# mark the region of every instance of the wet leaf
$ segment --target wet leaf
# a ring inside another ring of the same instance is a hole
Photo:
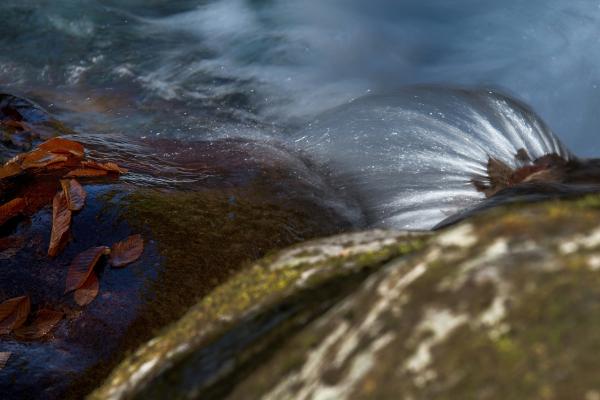
[[[52,257],[56,256],[60,250],[63,244],[70,227],[72,214],[69,209],[65,193],[62,191],[55,195],[53,202],[53,222],[49,248],[48,251],[48,255]]]
[[[86,168],[93,169],[104,170],[108,172],[118,173],[119,174],[123,174],[128,172],[128,170],[119,166],[115,162],[100,163],[93,161],[83,161],[82,166]]]
[[[109,253],[110,249],[105,246],[99,246],[88,249],[76,256],[70,265],[67,276],[65,293],[78,289],[84,285],[101,256]]]
[[[11,161],[9,161],[3,165],[0,169],[0,179],[4,179],[7,178],[21,174],[23,170],[22,169],[19,162]]]
[[[86,197],[86,193],[83,187],[74,179],[64,179],[60,181],[60,182],[66,197],[67,202],[68,206],[71,211],[76,211],[81,210],[84,206]]]
[[[24,247],[25,241],[23,237],[17,236],[12,236],[4,238],[0,238],[0,260],[4,260],[9,259],[13,257]]]
[[[28,296],[20,296],[7,300],[0,304],[0,335],[7,334],[23,325],[30,311],[30,300]]]
[[[70,154],[75,156],[79,158],[83,158],[84,154],[84,149],[83,145],[78,142],[58,137],[56,137],[46,141],[38,146],[38,149],[44,150],[48,152],[62,154]]]
[[[11,219],[17,216],[22,213],[25,208],[26,204],[23,198],[16,198],[0,206],[0,225],[2,225]]]
[[[78,178],[95,177],[108,176],[108,171],[101,169],[78,168],[71,171],[63,177],[68,178],[73,178],[80,177]]]
[[[42,309],[37,312],[35,319],[30,325],[19,328],[14,331],[15,336],[21,339],[30,340],[39,339],[47,335],[58,323],[64,316],[63,312],[47,309]]]
[[[11,352],[0,352],[0,371],[6,366],[12,354]]]
[[[138,234],[129,237],[123,241],[117,243],[112,246],[111,251],[110,264],[114,267],[121,267],[134,262],[143,254],[144,244],[142,236]]]
[[[24,212],[25,215],[31,215],[38,211],[41,208],[49,204],[52,204],[53,199],[60,188],[58,181],[41,176],[27,181],[27,185],[20,185],[19,197],[25,198],[26,206]]]
[[[79,288],[75,290],[74,295],[74,299],[76,303],[80,306],[84,306],[90,303],[95,299],[99,292],[99,281],[95,273],[91,272],[84,284]]]
[[[68,161],[68,157],[66,155],[53,153],[38,149],[25,154],[21,162],[21,169],[43,168],[52,164]]]

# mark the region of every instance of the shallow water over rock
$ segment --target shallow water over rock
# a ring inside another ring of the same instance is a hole
[[[34,310],[49,307],[65,312],[66,317],[50,335],[39,341],[21,342],[11,335],[0,338],[0,350],[13,353],[0,378],[0,390],[10,398],[38,398],[53,399],[76,398],[92,390],[123,355],[148,339],[163,326],[179,317],[195,302],[246,264],[273,250],[314,237],[350,229],[360,223],[360,212],[352,205],[340,200],[322,179],[302,160],[274,146],[243,141],[197,142],[184,145],[167,140],[161,141],[130,143],[120,137],[94,139],[88,136],[78,136],[86,146],[90,158],[101,161],[115,161],[131,170],[118,182],[83,182],[88,195],[85,207],[73,217],[71,239],[62,253],[52,260],[46,256],[52,223],[52,212],[50,204],[2,227],[2,235],[16,238],[24,247],[0,259],[0,300],[29,294]],[[141,233],[147,244],[139,261],[123,269],[112,269],[103,260],[99,266],[100,294],[89,306],[75,306],[72,296],[63,294],[68,266],[76,255],[93,246],[111,245],[135,233]],[[35,184],[40,204],[48,204],[59,188],[57,182],[45,182],[42,176],[7,188],[2,194],[2,202]]]

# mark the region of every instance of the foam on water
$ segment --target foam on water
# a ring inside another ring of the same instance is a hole
[[[392,95],[366,96],[325,114],[297,134],[295,145],[327,166],[333,184],[339,189],[359,198],[371,225],[408,229],[430,229],[443,219],[482,200],[484,195],[477,192],[470,181],[477,176],[485,176],[488,157],[493,156],[516,168],[515,154],[523,147],[534,159],[550,153],[556,153],[568,159],[571,155],[539,117],[524,105],[497,92],[489,90],[468,90],[437,87],[412,87]]]

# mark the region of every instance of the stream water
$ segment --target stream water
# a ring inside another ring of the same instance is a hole
[[[403,175],[420,172],[419,166],[443,161],[425,182],[447,182],[452,176],[464,182],[487,161],[485,152],[503,154],[525,140],[539,150],[547,150],[549,143],[531,136],[531,124],[543,125],[542,119],[558,136],[574,153],[588,157],[599,153],[600,140],[597,134],[600,77],[596,64],[600,58],[600,5],[589,1],[508,1],[496,5],[467,0],[455,2],[406,0],[401,2],[345,0],[295,2],[278,0],[182,0],[176,1],[52,0],[5,0],[0,6],[4,21],[0,27],[0,89],[33,98],[78,131],[97,140],[117,134],[134,144],[140,139],[173,137],[184,142],[232,137],[288,143],[325,163],[347,160],[347,154],[369,148],[360,161],[372,174],[352,172],[353,180],[370,180],[374,170],[393,169]],[[424,83],[499,89],[529,104],[542,118],[524,127],[514,120],[497,129],[496,136],[485,127],[501,106],[482,111],[468,101],[442,105],[436,88],[420,91],[433,105],[410,99],[406,86]],[[314,131],[314,126],[337,130],[342,142],[349,136],[342,128],[359,111],[370,121],[380,118],[367,101],[353,103],[345,114],[339,107],[335,119],[326,126],[311,123],[323,113],[362,96],[385,93],[383,100],[405,109],[387,116],[402,144],[389,145],[390,136],[376,133],[378,124],[361,124],[360,129],[373,132],[349,147],[328,146],[315,138],[325,133]],[[422,112],[444,107],[444,118],[455,119],[470,113],[480,113],[478,121],[467,121],[455,132],[423,122],[419,139],[407,110]],[[466,134],[488,146],[479,154],[471,153],[468,161],[447,150],[455,139]],[[425,202],[442,213],[449,213],[437,199],[458,196],[455,186],[428,194],[424,182],[422,190],[410,201]],[[378,224],[390,223],[389,216],[406,210],[386,201],[388,210],[381,214],[381,203],[367,210]],[[373,179],[368,189],[380,193],[401,188],[389,182],[404,182],[393,175],[387,180]],[[405,218],[391,223],[398,227],[429,227],[431,223],[416,223],[407,213]],[[417,219],[436,220],[421,213]]]
[[[7,339],[0,349],[16,354],[1,385],[8,397],[62,398],[67,386],[76,386],[81,393],[91,390],[123,353],[150,339],[153,331],[179,317],[192,304],[244,264],[272,250],[314,237],[371,226],[426,230],[484,199],[470,181],[485,174],[489,156],[515,168],[517,151],[524,148],[533,159],[553,152],[567,159],[600,155],[600,87],[600,3],[588,0],[507,0],[500,2],[429,0],[4,0],[0,2],[0,91],[33,100],[74,130],[93,158],[113,161],[131,170],[116,187],[90,187],[89,206],[74,219],[75,239],[56,261],[38,257],[34,249],[40,246],[43,257],[52,217],[48,206],[28,220],[7,227],[28,239],[28,250],[1,262],[0,300],[29,292],[35,307],[48,303],[64,306],[64,268],[76,254],[91,246],[114,242],[143,228],[152,232],[145,256],[137,267],[118,272],[102,272],[102,295],[81,315],[74,313],[53,333],[54,340],[30,344]],[[0,143],[0,160],[22,150]],[[97,370],[97,375],[78,383],[86,370]],[[131,197],[128,210],[121,201],[124,194]]]

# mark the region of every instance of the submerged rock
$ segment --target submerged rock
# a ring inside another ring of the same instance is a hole
[[[582,199],[516,206],[495,210],[438,233],[426,241],[392,232],[359,233],[350,240],[335,238],[294,248],[264,260],[219,287],[178,321],[128,358],[90,398],[161,398],[166,392],[180,398],[282,399],[333,398],[337,399],[408,398],[488,399],[511,398],[596,398],[600,393],[597,376],[600,318],[600,197],[593,195]],[[341,265],[339,256],[322,258],[334,242],[337,246],[336,254],[352,254]],[[368,270],[373,273],[366,279],[347,279],[349,271]],[[385,256],[370,257],[386,246]],[[416,246],[423,249],[401,258]]]

